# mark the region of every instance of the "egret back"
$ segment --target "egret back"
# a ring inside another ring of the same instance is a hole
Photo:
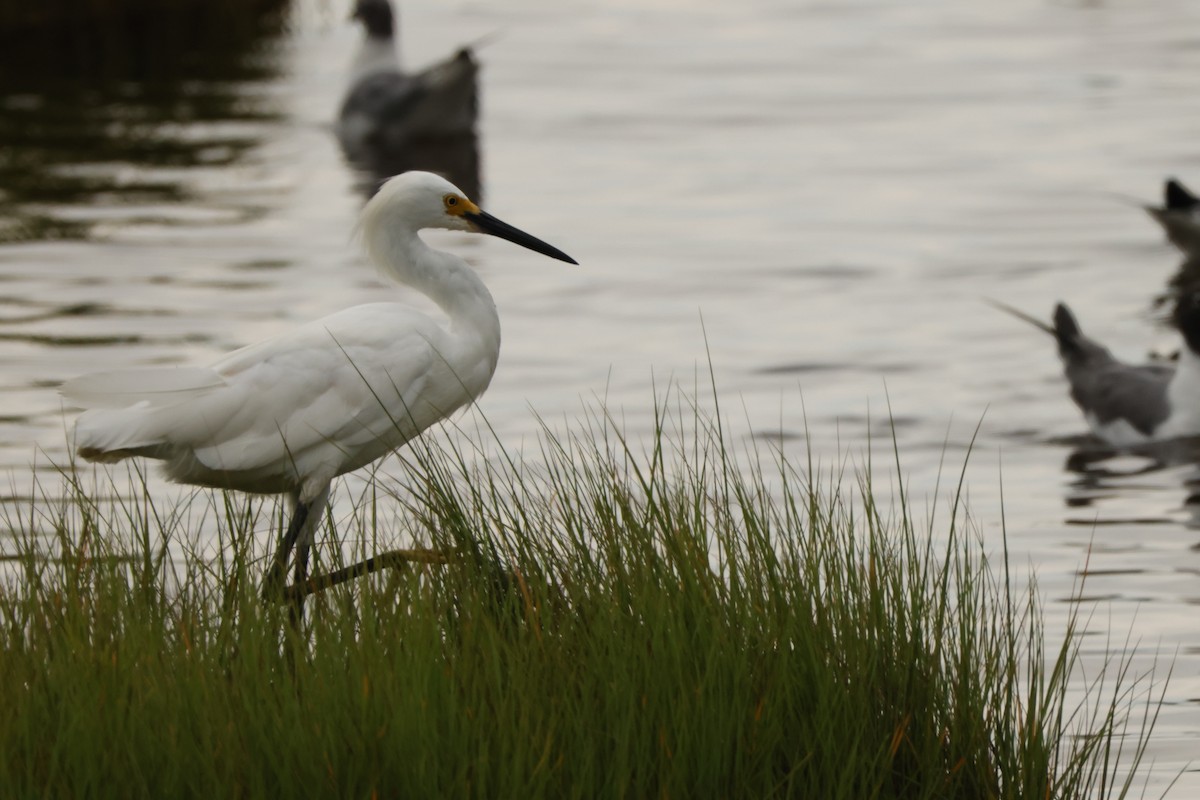
[[[472,401],[488,386],[498,358],[498,343],[450,332],[443,324],[405,305],[372,304],[344,310],[278,338],[238,350],[195,376],[220,380],[218,387],[180,395],[177,402],[152,403],[143,399],[123,409],[100,409],[84,413],[76,423],[76,448],[88,460],[110,462],[137,455],[163,459],[168,476],[179,482],[262,493],[316,492],[334,477],[373,462]],[[145,370],[126,373],[143,386],[161,386],[171,370]]]

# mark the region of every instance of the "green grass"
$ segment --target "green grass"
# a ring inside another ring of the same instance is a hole
[[[1128,674],[1128,656],[1114,656],[1107,678],[1067,692],[1078,658],[1071,630],[1062,649],[1047,650],[1035,589],[1010,589],[1005,562],[992,563],[958,504],[940,522],[918,525],[903,502],[880,508],[867,473],[856,477],[758,452],[734,454],[716,421],[687,410],[662,414],[658,436],[629,447],[601,413],[560,434],[545,433],[535,456],[521,459],[475,437],[456,447],[430,443],[408,453],[404,477],[392,493],[364,498],[350,515],[343,491],[338,536],[366,553],[409,536],[452,555],[446,565],[421,565],[337,588],[309,601],[309,623],[302,633],[285,632],[285,611],[262,606],[257,588],[278,510],[269,503],[197,492],[174,504],[153,503],[136,476],[112,501],[69,477],[66,500],[43,498],[8,513],[17,557],[0,591],[0,795],[7,797],[532,797],[1085,798],[1126,795],[1158,708],[1147,681]]]

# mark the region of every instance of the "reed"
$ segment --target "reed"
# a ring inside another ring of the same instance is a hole
[[[65,498],[45,496],[8,511],[15,570],[0,590],[0,786],[5,796],[174,797],[553,797],[1087,798],[1125,796],[1132,788],[1158,706],[1150,678],[1130,675],[1128,653],[1115,653],[1106,677],[1079,689],[1073,620],[1061,647],[1048,650],[1035,587],[1017,590],[1003,561],[989,558],[960,505],[941,522],[920,524],[904,499],[884,504],[870,477],[732,445],[720,422],[687,405],[662,403],[657,435],[635,446],[599,410],[565,432],[545,429],[534,455],[507,453],[484,434],[429,440],[406,452],[402,478],[377,482],[337,529],[345,549],[324,541],[327,568],[387,546],[417,542],[445,553],[447,564],[417,565],[332,589],[311,600],[308,627],[291,632],[283,609],[263,606],[256,589],[279,510],[261,502],[197,491],[170,502],[153,499],[136,471],[99,487],[64,469]]]

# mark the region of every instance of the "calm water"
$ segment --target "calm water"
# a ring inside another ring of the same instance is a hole
[[[931,506],[943,458],[943,487],[954,480],[978,424],[967,476],[971,509],[989,549],[1000,546],[1001,499],[1014,561],[1037,570],[1051,625],[1061,631],[1087,569],[1088,668],[1132,631],[1138,670],[1175,663],[1152,751],[1159,790],[1200,751],[1200,525],[1188,504],[1197,470],[1188,464],[1150,471],[1132,455],[1074,471],[1067,463],[1085,427],[1069,400],[1049,338],[983,304],[991,296],[1040,315],[1068,299],[1087,330],[1130,359],[1173,347],[1152,306],[1181,260],[1129,197],[1155,201],[1167,174],[1200,185],[1200,5],[1180,0],[1141,3],[920,0],[914,3],[662,0],[570,4],[515,0],[505,4],[409,1],[402,13],[404,59],[417,67],[484,36],[481,145],[485,205],[494,213],[563,248],[583,264],[571,269],[493,240],[435,237],[475,262],[496,296],[506,328],[500,369],[480,408],[513,448],[534,442],[541,417],[571,421],[598,396],[636,432],[650,427],[653,392],[673,380],[705,390],[710,359],[724,408],[746,433],[828,462],[863,462],[870,438],[886,460],[891,414],[911,494]],[[65,458],[64,416],[54,384],[98,367],[200,362],[318,315],[390,293],[364,262],[348,233],[362,201],[329,128],[358,35],[346,22],[347,2],[308,2],[282,33],[232,65],[149,90],[135,82],[72,94],[59,83],[6,84],[0,103],[0,213],[0,462],[10,469],[9,494],[31,491],[30,464]],[[1200,772],[1190,770],[1170,794],[1186,798],[1200,791]]]

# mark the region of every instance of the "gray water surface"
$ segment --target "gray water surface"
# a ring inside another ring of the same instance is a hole
[[[479,408],[506,444],[520,450],[537,439],[539,420],[574,420],[598,397],[636,433],[651,430],[654,394],[673,381],[707,394],[710,364],[724,409],[744,437],[829,463],[863,463],[869,443],[887,461],[893,430],[911,496],[944,507],[974,435],[967,475],[969,505],[987,547],[999,551],[1002,514],[1014,563],[1036,570],[1052,630],[1083,603],[1085,665],[1097,671],[1106,650],[1131,638],[1139,647],[1135,669],[1175,664],[1150,756],[1158,790],[1187,767],[1170,797],[1200,792],[1200,773],[1186,765],[1200,752],[1200,527],[1189,497],[1200,489],[1190,462],[1155,470],[1132,454],[1082,467],[1072,457],[1087,430],[1069,399],[1049,337],[985,305],[987,296],[1047,317],[1058,299],[1069,301],[1087,331],[1133,360],[1176,346],[1154,306],[1181,259],[1134,201],[1155,201],[1168,174],[1200,186],[1200,4],[1176,0],[1141,3],[1018,1],[824,2],[430,2],[413,0],[402,9],[404,59],[416,68],[482,37],[482,159],[485,208],[573,254],[582,266],[565,267],[492,239],[432,236],[476,265],[494,293],[505,327],[500,368]],[[0,99],[1,167],[34,180],[0,187],[0,461],[11,474],[8,493],[21,498],[67,454],[58,381],[93,369],[200,362],[345,306],[391,296],[350,237],[362,198],[329,130],[358,33],[346,23],[347,3],[309,0],[284,30],[227,65],[156,96],[106,89],[69,95],[61,85],[7,84]],[[80,137],[48,154],[37,128],[65,115]]]

